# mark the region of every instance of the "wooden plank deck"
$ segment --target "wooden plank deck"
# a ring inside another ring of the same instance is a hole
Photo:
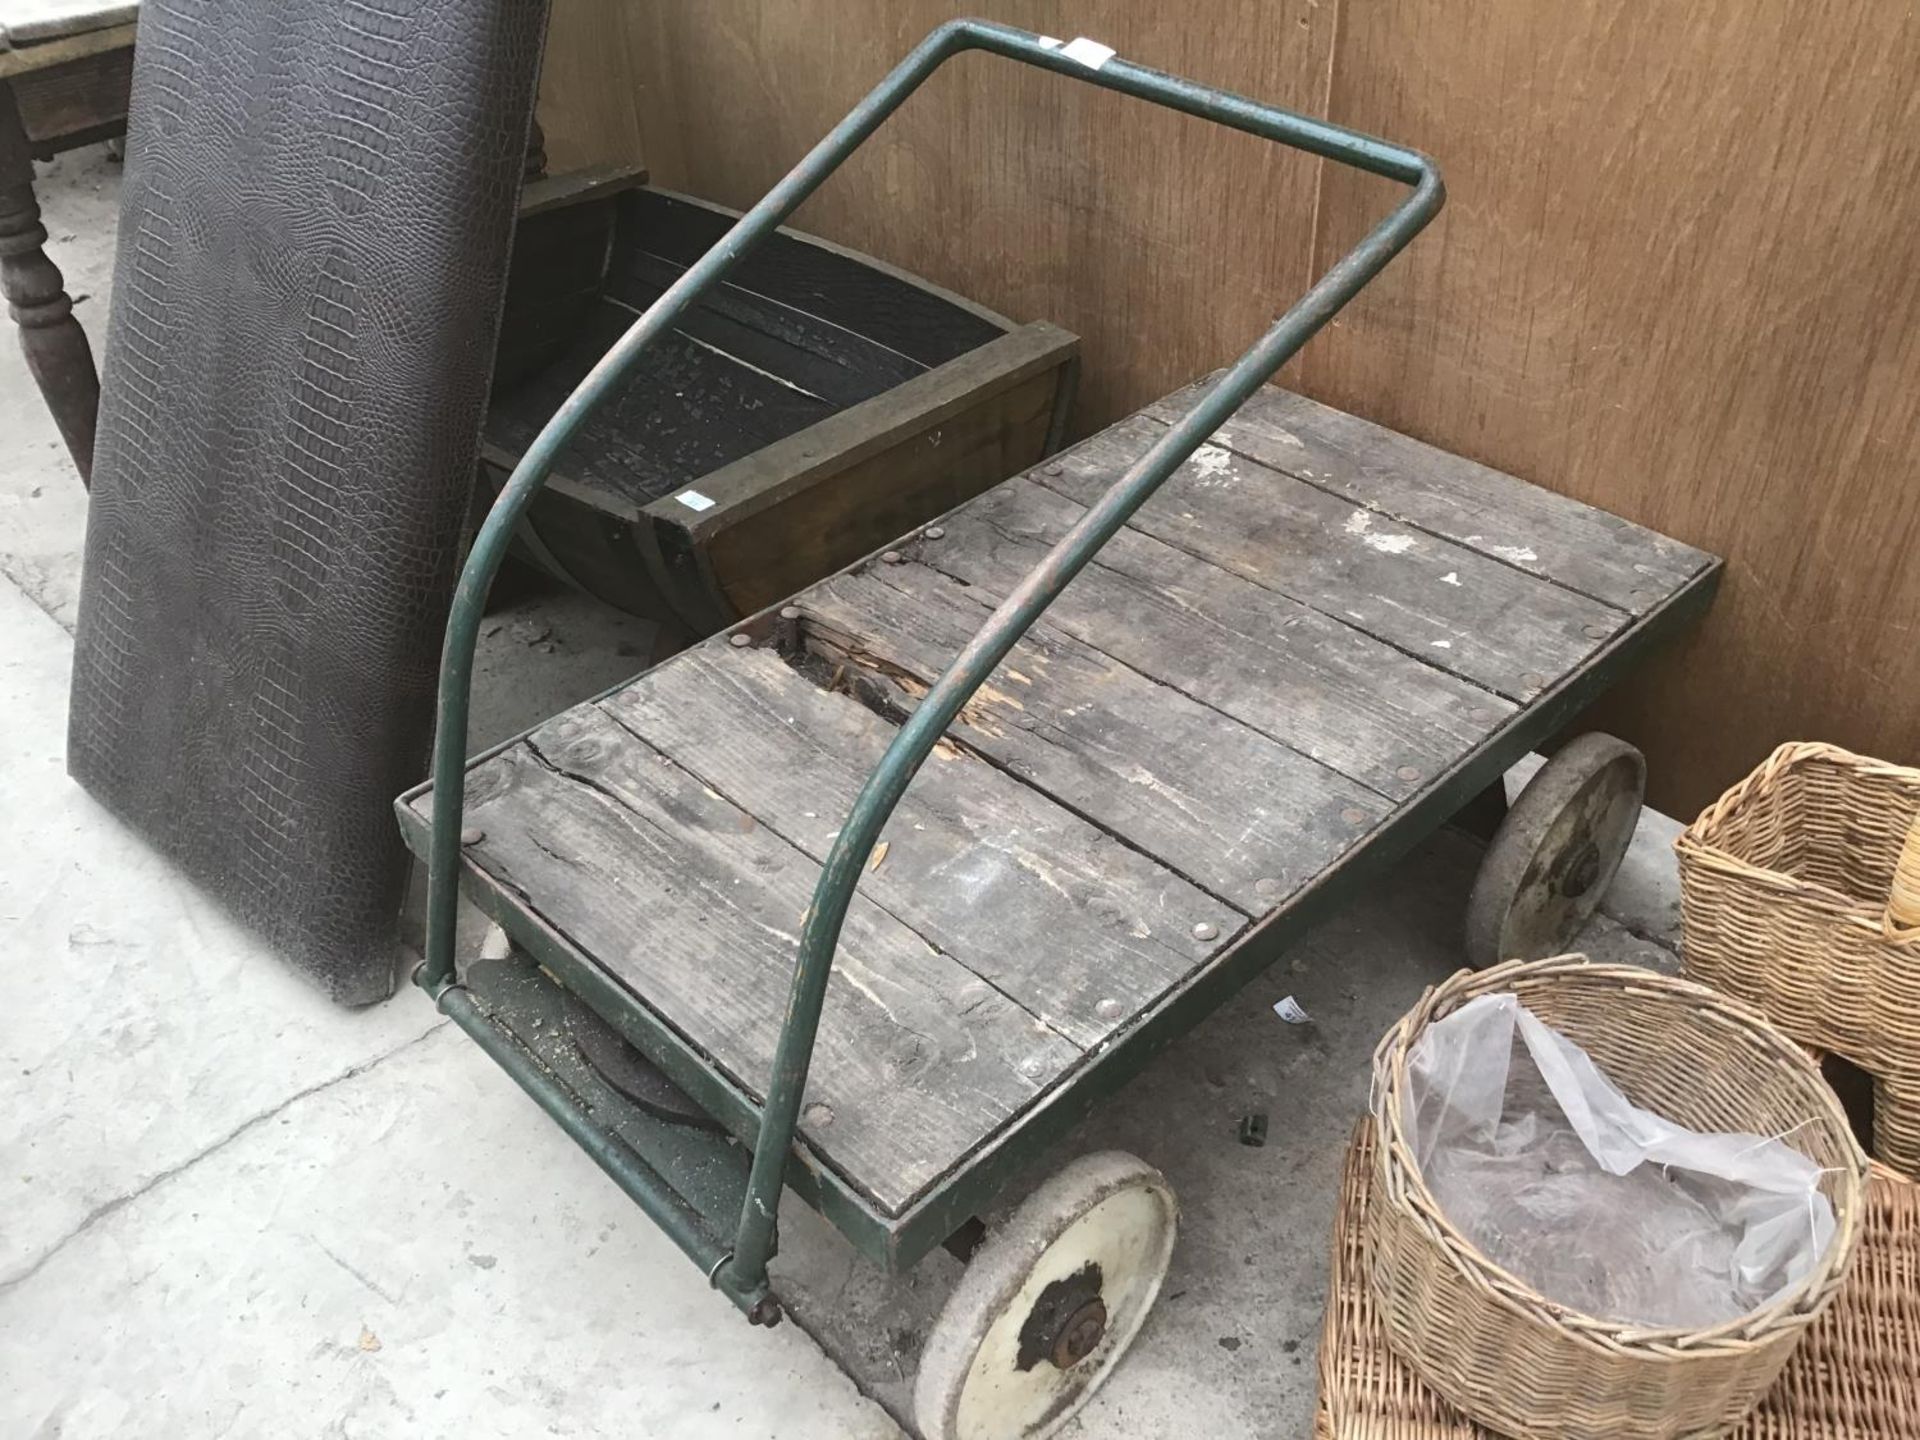
[[[1213,965],[1548,693],[1709,569],[1711,556],[1280,391],[1252,400],[1070,587],[969,706],[916,779],[868,863],[834,972],[801,1128],[809,1149],[885,1216],[900,1216],[1173,992]],[[819,866],[855,794],[903,719],[996,602],[1189,400],[1183,393],[985,494],[894,551],[800,594],[797,648],[758,622],[751,647],[709,641],[478,762],[470,776],[468,864],[583,954],[752,1096],[768,1075],[800,928]]]

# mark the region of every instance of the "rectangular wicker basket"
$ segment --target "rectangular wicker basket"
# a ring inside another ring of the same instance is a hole
[[[1889,764],[1818,742],[1784,745],[1699,817],[1676,841],[1682,886],[1685,966],[1689,976],[1749,1002],[1801,1043],[1840,1055],[1875,1077],[1875,1149],[1878,1159],[1912,1176],[1920,1176],[1920,770]]]

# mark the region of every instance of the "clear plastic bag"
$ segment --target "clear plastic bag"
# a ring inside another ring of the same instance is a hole
[[[1597,1318],[1657,1328],[1706,1328],[1762,1307],[1808,1272],[1832,1238],[1836,1223],[1814,1162],[1776,1136],[1696,1133],[1632,1104],[1580,1047],[1538,1019],[1511,994],[1483,995],[1426,1029],[1409,1055],[1403,1121],[1416,1164],[1445,1217],[1484,1255],[1551,1301]]]

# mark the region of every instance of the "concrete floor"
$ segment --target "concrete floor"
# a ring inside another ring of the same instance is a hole
[[[898,1435],[920,1341],[959,1269],[942,1253],[895,1281],[866,1264],[805,1208],[789,1205],[777,1278],[801,1325],[751,1330],[493,1065],[410,992],[363,1013],[340,1012],[297,980],[66,779],[63,758],[67,676],[85,498],[10,338],[0,340],[0,842],[0,1070],[14,1078],[0,1098],[0,1432],[26,1436],[467,1435],[876,1437]],[[1366,1061],[1379,1035],[1428,982],[1458,967],[1454,938],[1477,847],[1444,833],[1091,1117],[1062,1155],[1118,1145],[1161,1165],[1181,1193],[1185,1222],[1172,1280],[1127,1364],[1066,1433],[1079,1438],[1193,1433],[1201,1419],[1213,1440],[1308,1433],[1329,1224],[1342,1146],[1367,1097]],[[506,735],[638,669],[651,639],[647,627],[567,597],[531,594],[496,615],[484,644],[475,738]],[[96,343],[103,332],[118,168],[91,150],[48,167],[41,189],[58,259]],[[1651,816],[1613,898],[1586,940],[1594,954],[1668,967],[1677,919],[1668,822]],[[1271,1117],[1265,1149],[1236,1143],[1238,1120],[1256,1109]],[[1289,1026],[1269,1007],[1290,993],[1312,1020]]]

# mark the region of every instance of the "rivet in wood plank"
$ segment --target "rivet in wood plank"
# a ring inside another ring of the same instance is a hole
[[[802,616],[801,610],[794,606],[786,606],[779,613],[780,618],[785,621],[798,621]]]
[[[1544,688],[1547,679],[1537,672],[1526,672],[1520,678],[1524,687],[1536,690]]]
[[[1416,767],[1409,765],[1397,768],[1396,774],[1400,780],[1410,783],[1418,781],[1422,776],[1422,772]]]
[[[1095,1007],[1097,1016],[1102,1019],[1113,1020],[1120,1018],[1123,1014],[1125,1009],[1124,1005],[1116,999],[1108,998],[1098,1002]]]
[[[835,1116],[833,1109],[827,1103],[815,1102],[806,1107],[804,1118],[808,1125],[819,1128],[829,1126],[834,1122]]]
[[[1037,1055],[1030,1055],[1020,1061],[1017,1068],[1021,1074],[1029,1078],[1037,1078],[1045,1072],[1046,1064],[1043,1058]]]
[[[1584,633],[1587,637],[1595,639],[1606,639],[1612,632],[1610,627],[1596,623],[1584,626]]]
[[[473,846],[482,843],[486,837],[486,833],[483,829],[476,827],[466,827],[461,831],[460,842],[462,846]]]
[[[1050,476],[1057,476],[1063,473],[1064,467],[1061,462],[1056,461],[1048,464],[1045,468],[1044,473]]]
[[[1194,938],[1201,941],[1210,941],[1218,937],[1219,932],[1216,926],[1208,922],[1200,922],[1193,927],[1192,932]]]
[[[1264,900],[1270,901],[1277,900],[1283,893],[1284,888],[1282,883],[1279,879],[1271,877],[1263,877],[1256,880],[1254,888],[1257,896]]]
[[[1346,807],[1341,813],[1342,820],[1349,825],[1358,825],[1364,823],[1368,817],[1366,811],[1358,807]]]
[[[942,526],[930,526],[923,532],[926,539],[936,541],[944,538],[946,532]]]
[[[744,648],[753,644],[751,635],[745,632],[737,632],[730,636],[730,644],[736,648]]]
[[[1476,707],[1469,712],[1471,719],[1483,723],[1490,723],[1500,718],[1499,712],[1489,707]]]
[[[880,558],[884,563],[894,565],[902,563],[904,558],[899,551],[890,550],[883,553]]]

